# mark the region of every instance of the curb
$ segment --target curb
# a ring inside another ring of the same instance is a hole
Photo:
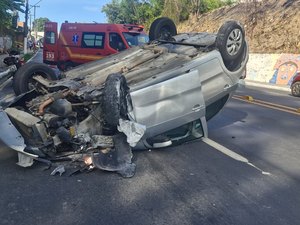
[[[37,56],[35,55],[37,55],[39,50],[35,51],[37,52],[32,52],[34,53],[31,58],[26,62],[28,62],[32,61],[33,58]]]
[[[254,81],[245,80],[245,86],[248,87],[258,87],[270,89],[282,91],[288,92],[292,91],[290,89],[290,87],[284,86],[275,85],[266,83],[262,83]]]

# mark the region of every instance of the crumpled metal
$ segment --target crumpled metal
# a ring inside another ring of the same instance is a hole
[[[119,119],[119,126],[117,127],[119,132],[123,132],[127,137],[127,141],[131,147],[135,147],[136,145],[140,140],[143,136],[146,130],[146,126],[144,125],[139,124],[135,122],[127,120]]]
[[[59,174],[61,177],[62,175],[65,171],[65,169],[63,165],[60,165],[54,169],[51,173],[50,175],[55,176],[53,175]]]

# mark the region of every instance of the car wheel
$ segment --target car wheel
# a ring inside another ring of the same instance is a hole
[[[224,62],[228,69],[232,70],[235,67],[240,64],[240,63],[242,59],[242,55],[245,49],[245,32],[243,27],[236,21],[226,21],[220,28],[217,34],[216,42],[216,46],[219,50],[222,56]]]
[[[38,63],[26,63],[24,66],[20,67],[20,69],[15,73],[13,81],[13,88],[16,95],[19,95],[35,88],[36,84],[36,83],[32,78],[35,76],[41,76],[47,79],[52,80],[56,80],[57,78],[55,72],[50,68],[47,65]]]
[[[157,40],[170,40],[172,36],[176,35],[177,33],[176,25],[174,23],[170,18],[164,17],[162,17],[157,19],[151,24],[149,32],[149,37],[150,41]]]
[[[119,119],[121,118],[126,119],[127,117],[127,99],[129,95],[129,89],[125,78],[123,75],[116,73],[117,74],[112,74],[108,76],[105,82],[103,93],[103,104],[104,120],[106,124],[110,129],[115,130],[119,124]]]
[[[300,97],[300,81],[298,81],[294,83],[291,85],[291,92],[293,96]]]

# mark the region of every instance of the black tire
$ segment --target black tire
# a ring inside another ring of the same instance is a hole
[[[216,46],[219,50],[222,56],[224,62],[228,69],[232,70],[235,67],[241,63],[245,49],[246,42],[245,41],[245,32],[243,27],[236,21],[226,21],[220,28],[217,34],[216,42]]]
[[[61,62],[57,64],[58,69],[61,71],[66,72],[74,68],[76,65],[70,61],[66,62]]]
[[[149,32],[149,37],[150,41],[159,40],[171,40],[171,37],[177,34],[177,31],[176,26],[173,21],[169,18],[165,17],[162,17],[157,19],[151,24]]]
[[[294,83],[291,85],[291,92],[293,96],[300,97],[300,81],[298,81]]]
[[[57,68],[61,71],[66,72],[74,68],[75,66],[72,62],[68,61],[66,62],[58,62],[57,64]]]
[[[73,69],[75,66],[72,62],[66,62],[64,66],[64,70],[62,71],[66,72]]]
[[[13,81],[13,88],[16,95],[21,95],[19,94],[25,93],[32,89],[30,86],[31,86],[32,79],[31,78],[36,75],[39,75],[47,79],[52,80],[56,80],[57,78],[56,74],[55,73],[51,68],[44,64],[31,62],[24,65],[15,73]]]
[[[104,119],[105,123],[110,129],[115,130],[119,124],[119,119],[121,118],[126,119],[128,118],[127,113],[128,112],[127,107],[127,100],[129,96],[129,89],[125,78],[123,75],[116,73],[117,74],[112,74],[107,77],[104,87],[103,94],[103,107]]]

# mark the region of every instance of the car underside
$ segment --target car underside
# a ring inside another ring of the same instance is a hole
[[[239,24],[231,21],[232,28],[228,34],[228,24],[225,33],[228,37],[220,45],[220,34],[197,33],[161,36],[147,45],[132,48],[106,58],[79,66],[63,74],[63,78],[59,80],[51,79],[55,76],[45,65],[32,63],[26,64],[16,74],[14,80],[14,89],[18,95],[15,99],[0,110],[1,125],[0,138],[6,145],[18,152],[19,160],[18,164],[24,167],[31,166],[35,160],[48,164],[61,163],[53,172],[62,172],[62,161],[66,161],[70,164],[77,164],[80,170],[97,168],[110,171],[115,171],[126,177],[134,176],[135,165],[132,161],[132,149],[147,149],[167,147],[173,144],[178,144],[207,136],[207,129],[206,122],[214,116],[222,109],[243,76],[248,58],[248,47],[244,37],[243,30],[238,30]],[[163,22],[161,30],[166,31],[166,26]],[[230,43],[236,43],[235,47],[231,47]],[[243,40],[239,41],[242,36]]]

